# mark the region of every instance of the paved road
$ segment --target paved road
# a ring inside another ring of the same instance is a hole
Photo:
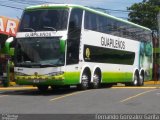
[[[44,93],[40,92],[36,89],[34,88],[24,89],[19,89],[15,88],[6,90],[1,90],[0,93],[0,113],[6,113],[21,114],[19,113],[26,114],[86,114],[109,113],[160,113],[160,107],[159,103],[160,99],[160,89],[155,87],[136,88],[130,87],[116,87],[112,88],[106,88],[91,90],[82,91],[78,91],[74,88],[67,90],[67,89],[56,91],[52,91],[50,90]]]

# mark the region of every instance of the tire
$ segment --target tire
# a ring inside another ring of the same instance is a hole
[[[78,85],[78,87],[80,90],[84,90],[88,89],[90,80],[89,74],[86,73],[88,72],[83,72],[81,79],[81,83],[82,84]]]
[[[142,74],[140,74],[138,84],[138,86],[143,86],[144,84],[144,75]]]
[[[95,89],[99,88],[100,84],[100,79],[101,79],[99,74],[96,72],[95,72],[93,77],[93,81],[91,85],[91,88]]]
[[[138,86],[139,78],[139,76],[136,72],[134,75],[134,79],[132,83],[132,86]]]
[[[48,86],[44,86],[40,85],[36,87],[38,88],[38,90],[43,92],[48,90]]]

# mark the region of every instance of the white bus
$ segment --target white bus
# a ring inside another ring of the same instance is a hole
[[[80,89],[97,88],[102,84],[119,83],[124,83],[127,85],[141,86],[145,80],[151,80],[152,76],[152,68],[153,64],[152,51],[152,39],[151,30],[145,27],[133,23],[107,14],[84,6],[65,4],[49,4],[47,5],[40,5],[27,7],[24,11],[19,28],[16,38],[15,61],[15,75],[16,83],[22,85],[33,85],[37,86],[39,90],[47,90],[50,85],[53,88],[64,86],[77,85]]]

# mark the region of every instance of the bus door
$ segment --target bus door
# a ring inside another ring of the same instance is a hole
[[[79,60],[79,48],[80,44],[81,30],[82,20],[83,10],[75,8],[73,8],[71,12],[69,23],[68,33],[67,46],[67,53],[66,66],[67,64],[66,72],[74,74],[75,74],[77,75],[72,75],[72,77],[78,76],[77,77],[78,80],[79,78],[79,70],[78,66]]]

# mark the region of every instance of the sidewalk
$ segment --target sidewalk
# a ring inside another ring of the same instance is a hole
[[[0,87],[0,91],[3,90],[22,90],[33,89],[37,89],[37,87],[29,86],[23,86],[15,85],[17,86],[4,87]]]
[[[155,80],[157,81],[148,81],[144,82],[144,85],[160,85],[160,81]]]

